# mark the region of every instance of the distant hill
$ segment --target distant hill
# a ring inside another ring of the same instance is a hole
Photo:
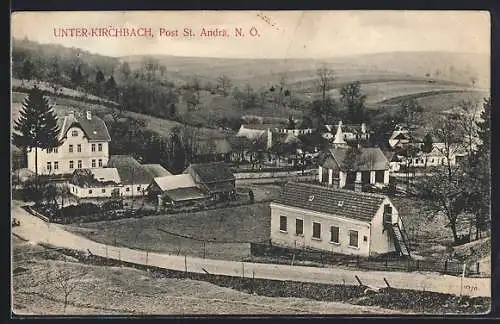
[[[270,84],[279,82],[280,78],[285,76],[290,84],[304,86],[311,80],[315,79],[317,69],[324,66],[333,69],[337,77],[344,82],[366,78],[375,82],[379,76],[383,81],[416,79],[424,80],[431,79],[440,82],[450,82],[466,86],[472,86],[471,79],[475,79],[475,87],[489,88],[490,78],[490,60],[488,55],[481,54],[434,52],[391,52],[387,53],[366,54],[328,59],[245,59],[223,58],[183,57],[165,55],[155,56],[127,56],[119,59],[130,63],[131,67],[140,65],[145,59],[153,58],[163,65],[168,66],[168,71],[175,79],[188,82],[195,75],[202,80],[213,81],[222,74],[226,75],[235,82],[241,84],[248,83],[253,86]]]

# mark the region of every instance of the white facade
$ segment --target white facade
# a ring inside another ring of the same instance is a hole
[[[109,149],[107,141],[89,141],[81,128],[77,126],[73,126],[67,130],[66,137],[61,145],[54,149],[45,150],[37,148],[37,155],[38,173],[43,175],[62,174],[67,174],[71,173],[78,168],[97,168],[106,166],[109,158]],[[35,172],[35,147],[27,153],[28,169]]]
[[[149,184],[144,184],[124,185],[113,185],[101,187],[80,187],[76,185],[70,183],[68,186],[71,194],[79,198],[108,198],[112,197],[113,191],[117,191],[121,197],[139,197],[145,195],[146,190]]]
[[[390,178],[389,179],[390,170],[373,170],[371,171],[366,171],[369,177],[368,183],[372,185],[388,185]],[[335,184],[333,180],[337,177],[334,174],[334,170],[326,168],[320,165],[318,168],[318,175],[319,173],[318,181],[321,183],[325,183],[332,186]],[[347,173],[343,171],[338,171],[338,188],[344,188],[346,185],[347,177]],[[357,171],[355,177],[355,181],[362,182],[363,171]],[[378,180],[377,177],[377,172],[378,174]]]
[[[387,253],[395,251],[394,242],[388,231],[384,229],[383,221],[384,205],[389,204],[392,208],[392,223],[398,223],[402,227],[402,222],[394,205],[386,198],[380,206],[371,221],[363,221],[330,214],[317,212],[310,210],[271,203],[271,243],[291,248],[307,248],[327,251],[342,254],[368,256]],[[319,223],[319,237],[313,237],[313,227],[318,228]],[[281,217],[286,217],[286,229],[282,228]],[[302,223],[302,231],[297,231],[297,223]],[[337,234],[332,235],[332,231]]]

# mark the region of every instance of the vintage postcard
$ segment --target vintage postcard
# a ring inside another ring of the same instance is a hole
[[[106,12],[16,12],[11,15],[12,37],[11,55],[12,315],[241,315],[486,314],[491,310],[490,152],[490,13],[473,11],[112,11]]]

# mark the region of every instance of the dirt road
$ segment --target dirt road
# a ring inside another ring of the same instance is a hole
[[[332,284],[348,284],[357,285],[356,274],[364,284],[379,287],[385,287],[383,278],[387,279],[393,288],[422,290],[462,295],[491,297],[491,289],[490,278],[462,278],[432,273],[367,271],[354,271],[336,268],[322,268],[268,264],[248,263],[208,259],[162,254],[104,245],[66,231],[56,224],[48,224],[26,212],[21,206],[20,202],[12,201],[12,215],[21,222],[21,226],[15,227],[11,230],[18,236],[36,243],[47,243],[59,247],[89,251],[96,255],[139,264],[151,265],[167,269],[202,273],[206,271],[212,274],[217,274],[233,276],[255,276],[255,278],[312,282]]]

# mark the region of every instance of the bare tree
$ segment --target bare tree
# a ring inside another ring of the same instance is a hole
[[[328,97],[328,91],[332,89],[333,87],[334,77],[333,70],[323,67],[318,69],[316,74],[318,78],[316,82],[317,86],[321,93],[322,97],[321,96],[323,109],[324,111],[325,107]]]
[[[460,117],[457,115],[452,115],[450,116],[443,116],[439,119],[438,119],[434,128],[434,136],[436,140],[436,143],[441,143],[440,145],[436,145],[436,149],[440,152],[445,160],[445,163],[449,179],[452,181],[454,169],[454,158],[456,154],[463,146],[463,132],[460,126]]]
[[[228,76],[222,75],[217,80],[218,87],[225,97],[226,96],[229,94],[229,90],[231,89],[232,85],[232,83]]]
[[[56,291],[54,292],[59,292],[63,297],[64,307],[63,311],[66,312],[67,304],[68,306],[70,296],[72,295],[75,290],[81,283],[84,278],[89,272],[89,268],[81,268],[77,270],[72,268],[69,268],[67,264],[59,266],[53,266],[47,271],[46,276],[46,283]]]
[[[459,126],[463,135],[464,147],[467,151],[469,158],[475,152],[475,148],[478,144],[478,123],[480,115],[480,110],[478,105],[474,103],[470,100],[464,100],[459,104],[456,118]]]

